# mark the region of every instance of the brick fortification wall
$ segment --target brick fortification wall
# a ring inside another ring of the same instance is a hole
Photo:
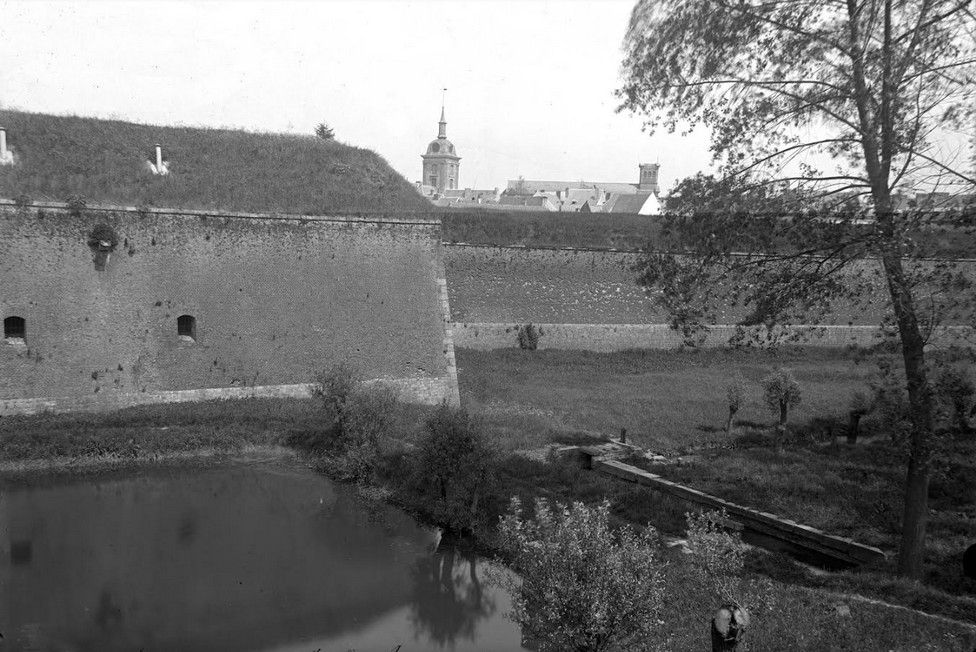
[[[438,222],[415,219],[249,215],[88,207],[74,217],[61,205],[21,207],[0,203],[0,317],[25,319],[26,337],[0,339],[0,413],[116,407],[141,403],[257,395],[306,395],[315,373],[343,361],[357,367],[367,379],[383,379],[402,388],[406,398],[428,402],[457,401],[457,381],[448,329]],[[105,223],[117,233],[118,245],[99,272],[89,240],[94,226]],[[195,318],[195,341],[178,336],[178,318],[184,314]]]
[[[668,315],[654,304],[636,283],[637,274],[632,268],[641,255],[636,252],[611,250],[529,247],[496,247],[452,244],[443,246],[453,321],[464,323],[641,324],[660,324],[668,322]],[[879,284],[880,300],[869,310],[847,305],[837,305],[828,322],[835,325],[878,325],[884,310],[885,287]],[[740,307],[722,315],[724,323],[736,323],[746,312]]]
[[[517,325],[531,322],[542,327],[545,333],[539,343],[539,347],[611,351],[632,348],[672,348],[681,346],[684,338],[667,326],[668,315],[654,304],[636,282],[636,273],[632,269],[639,257],[637,252],[607,250],[504,247],[456,244],[444,246],[455,346],[482,349],[517,347]],[[841,346],[871,346],[882,341],[878,326],[887,311],[887,290],[870,261],[863,263],[863,271],[877,282],[877,290],[864,307],[838,303],[825,321],[825,328],[801,328],[802,342],[812,345]],[[735,332],[734,326],[714,327],[703,346],[724,346]],[[938,334],[939,343],[960,343],[969,330],[951,327]],[[741,308],[727,310],[720,318],[726,324],[736,324],[746,312]],[[961,261],[957,269],[962,273],[976,276],[976,261]],[[956,323],[966,324],[966,315]]]
[[[560,249],[458,245],[444,245],[445,261],[453,320],[457,322],[498,323],[595,323],[614,324],[659,323],[664,321],[634,281],[636,275],[629,269],[637,260],[636,253],[579,249]]]

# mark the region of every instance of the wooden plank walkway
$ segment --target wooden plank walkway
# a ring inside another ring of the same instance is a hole
[[[770,513],[748,508],[673,482],[658,475],[611,458],[619,444],[588,447],[580,447],[576,449],[584,458],[584,467],[667,493],[677,498],[695,503],[711,509],[724,509],[728,515],[741,523],[747,528],[814,551],[822,555],[853,565],[859,565],[885,559],[887,555],[878,548],[858,543],[848,538],[831,535],[822,531]]]

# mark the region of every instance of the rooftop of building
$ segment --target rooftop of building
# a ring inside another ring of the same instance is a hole
[[[508,190],[516,190],[520,185],[528,192],[534,192],[538,191],[553,192],[569,189],[600,189],[607,193],[636,193],[638,184],[613,182],[567,181],[539,180],[521,179],[517,180],[509,180],[507,186]]]

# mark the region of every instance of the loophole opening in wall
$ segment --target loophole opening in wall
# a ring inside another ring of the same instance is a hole
[[[11,316],[4,319],[4,339],[11,343],[24,343],[26,336],[26,323],[25,319],[17,316]]]
[[[182,315],[177,318],[178,335],[180,340],[186,342],[195,342],[197,334],[196,331],[196,322],[195,317],[188,315]]]

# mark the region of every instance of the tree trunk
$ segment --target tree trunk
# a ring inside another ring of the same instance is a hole
[[[787,421],[788,411],[788,403],[784,400],[780,400],[780,411],[779,424],[781,428],[785,429]]]
[[[909,455],[898,569],[899,574],[917,580],[922,578],[928,507],[928,492],[933,453],[931,440],[934,427],[934,399],[925,368],[924,349],[925,342],[920,330],[909,286],[904,274],[901,258],[885,250],[882,260],[899,330],[911,412],[912,425],[909,442]]]
[[[849,421],[847,435],[847,443],[850,445],[855,445],[859,434],[859,422],[861,418],[861,414],[856,411],[851,411],[849,414]]]
[[[922,579],[924,572],[924,556],[928,509],[927,504],[930,478],[931,474],[928,463],[922,469],[913,456],[909,461],[905,498],[901,545],[899,550],[898,571],[901,575],[918,580]]]
[[[927,377],[924,361],[924,341],[919,326],[910,283],[903,270],[903,235],[895,225],[896,217],[892,210],[890,180],[893,134],[891,104],[890,65],[891,32],[890,21],[891,0],[885,0],[884,7],[885,32],[882,45],[884,70],[880,119],[874,112],[871,93],[866,82],[864,57],[867,48],[862,47],[861,21],[865,19],[856,0],[847,0],[852,73],[862,149],[877,221],[879,251],[900,338],[911,411],[912,426],[903,518],[903,533],[899,555],[899,573],[914,579],[922,578],[929,478],[931,474],[934,401]]]
[[[733,421],[734,416],[737,410],[734,406],[729,406],[729,414],[727,422],[726,429],[725,429],[727,434],[731,435],[732,431]]]

